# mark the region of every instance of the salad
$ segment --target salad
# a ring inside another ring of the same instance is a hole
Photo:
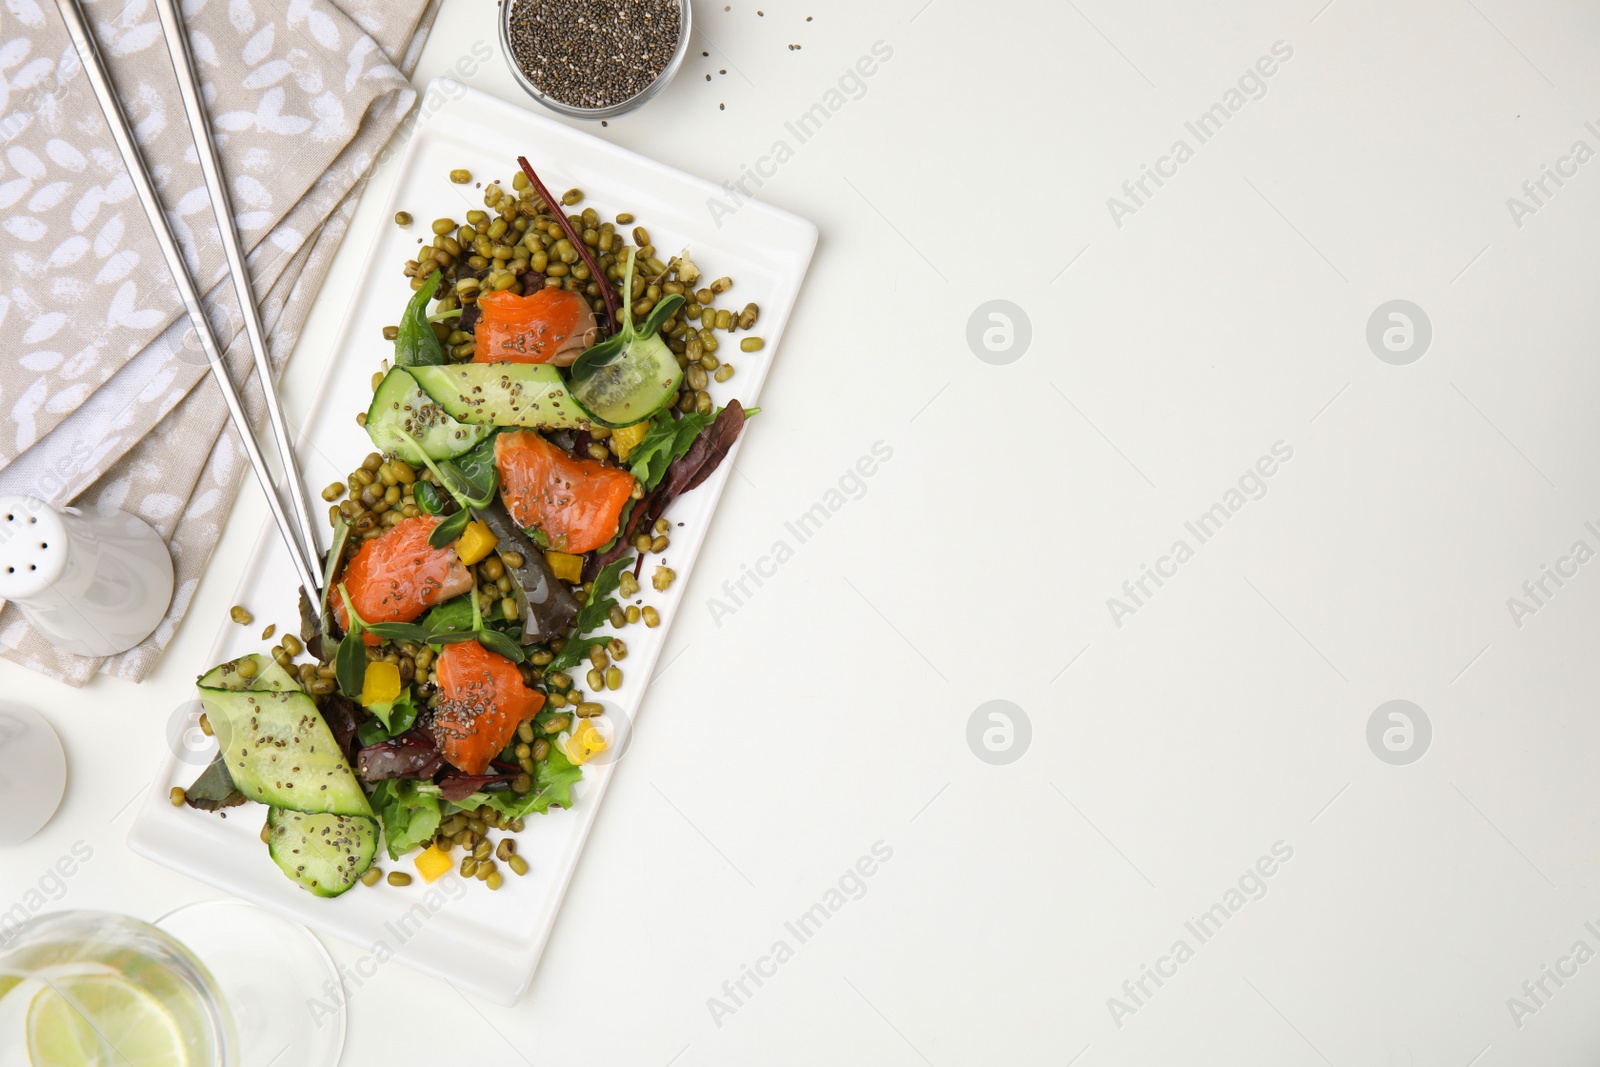
[[[357,417],[376,449],[324,493],[333,530],[321,604],[301,594],[299,633],[201,675],[202,729],[218,738],[219,754],[191,786],[172,790],[174,804],[215,813],[253,801],[268,808],[261,837],[282,873],[319,897],[380,881],[379,848],[430,882],[454,869],[495,889],[530,870],[515,841],[527,818],[572,805],[572,786],[612,742],[602,695],[623,685],[628,627],[661,625],[646,590],[665,591],[677,577],[666,561],[673,527],[663,513],[715,471],[756,409],[713,404],[708,388],[735,373],[717,354],[737,336],[741,352],[759,351],[758,306],[716,307],[732,279],[705,282],[687,251],[665,259],[629,213],[605,221],[575,188],[556,199],[521,157],[511,186],[485,185],[482,209],[432,222],[432,236],[404,266],[413,294],[396,325],[383,330],[394,354],[374,375],[371,402]],[[395,868],[387,882],[409,885],[412,873]],[[240,606],[234,621],[254,621]]]

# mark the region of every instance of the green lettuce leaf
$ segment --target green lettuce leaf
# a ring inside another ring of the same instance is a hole
[[[630,455],[630,471],[648,493],[659,484],[671,463],[685,454],[702,431],[714,421],[716,412],[705,415],[689,413],[674,418],[668,410],[655,416],[643,439]]]
[[[375,717],[362,724],[358,732],[358,739],[364,747],[390,740],[410,729],[415,723],[418,712],[409,685],[395,701],[366,706],[366,710]]]
[[[526,795],[519,795],[510,790],[476,793],[455,804],[454,809],[473,809],[486,804],[510,819],[545,813],[552,807],[571,808],[571,787],[582,778],[582,768],[573,764],[559,748],[552,746],[548,759],[539,765],[534,781],[534,788]]]
[[[412,780],[387,780],[379,783],[370,798],[372,806],[382,824],[387,848],[391,859],[397,859],[431,839],[436,833],[443,817],[437,786]]]

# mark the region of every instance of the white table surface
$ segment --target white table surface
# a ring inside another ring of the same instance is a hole
[[[477,1003],[393,963],[352,981],[346,1064],[534,1063],[675,1064],[1588,1064],[1600,1053],[1600,962],[1564,963],[1578,941],[1600,952],[1600,809],[1596,787],[1600,563],[1589,562],[1518,626],[1506,602],[1580,540],[1600,550],[1595,341],[1600,162],[1586,163],[1518,224],[1506,202],[1581,141],[1600,150],[1600,9],[1568,0],[1197,4],[810,0],[697,3],[695,48],[665,97],[599,134],[712,179],[736,178],[785,139],[792,151],[758,194],[820,225],[819,256],[694,581],[696,608],[677,619],[660,678],[529,995],[513,1010]],[[130,804],[161,760],[167,715],[188,697],[265,510],[247,486],[180,634],[148,682],[69,689],[0,663],[0,689],[41,709],[64,736],[73,780],[55,822],[0,861],[0,900],[15,901],[78,841],[93,851],[52,907],[111,908],[150,918],[213,893],[126,851]],[[395,172],[378,169],[287,374],[287,408],[305,409]],[[422,85],[497,32],[487,0],[447,0],[415,78]],[[966,342],[969,315],[992,298],[1014,302],[1031,319],[1032,345],[1008,366],[980,361]],[[1393,298],[1424,308],[1434,337],[1420,361],[1391,366],[1367,346],[1368,316]],[[1381,761],[1366,741],[1373,710],[1393,698],[1416,702],[1432,725],[1429,750],[1407,766]],[[988,700],[1012,701],[1032,724],[1024,757],[992,766],[968,748],[968,719]],[[1186,128],[1280,40],[1293,52],[1206,144]],[[1280,441],[1294,453],[1204,545],[1186,529]],[[881,40],[893,53],[805,144],[787,128]],[[805,944],[787,928],[881,840],[893,853]],[[786,530],[879,442],[893,453],[804,545]],[[1187,928],[1279,843],[1289,859],[1204,942]],[[1118,626],[1106,601],[1181,538],[1195,551]],[[1182,138],[1194,153],[1119,225],[1106,202]],[[784,538],[796,551],[734,611],[714,618],[709,600]],[[745,997],[723,991],[782,940],[794,951]],[[465,81],[510,98],[517,90],[497,58]],[[329,945],[352,966],[364,948]],[[1193,957],[1162,963],[1181,938]]]

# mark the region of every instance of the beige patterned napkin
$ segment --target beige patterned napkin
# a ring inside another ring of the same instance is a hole
[[[14,606],[0,608],[0,655],[78,686],[100,671],[139,681],[149,671],[184,613],[248,464],[167,272],[53,0],[8,0],[0,15],[0,328],[11,343],[0,365],[0,493],[25,492],[59,503],[107,504],[138,514],[169,538],[178,582],[169,615],[150,640],[105,661],[61,653],[30,629]],[[407,81],[439,0],[188,0],[183,7],[275,364],[280,373],[348,223],[366,173],[416,99]],[[210,208],[155,10],[146,0],[92,0],[84,8],[197,281],[210,289],[206,304],[258,426],[263,406]]]

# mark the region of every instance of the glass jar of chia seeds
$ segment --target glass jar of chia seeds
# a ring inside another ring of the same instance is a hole
[[[636,109],[660,93],[676,74],[687,53],[691,31],[691,0],[505,0],[500,6],[500,33],[502,52],[517,83],[537,102],[564,116],[594,120],[611,118]]]

